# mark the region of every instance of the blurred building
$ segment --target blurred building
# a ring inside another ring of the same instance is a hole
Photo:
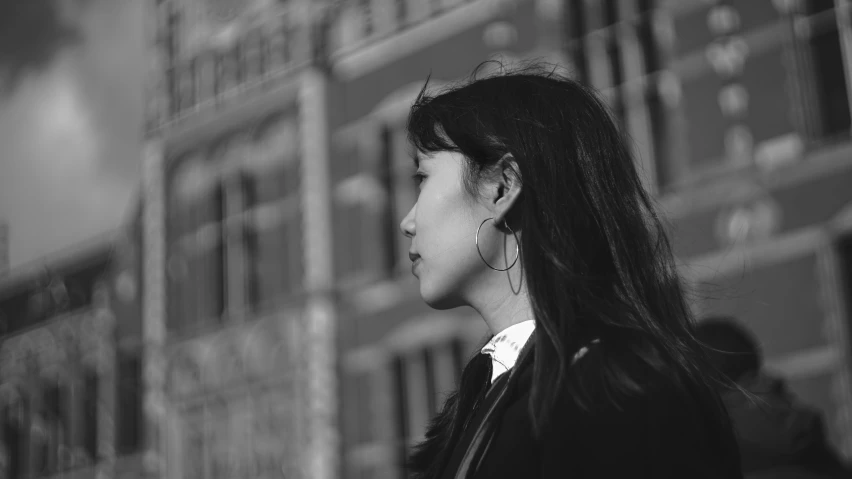
[[[146,434],[144,472],[149,477],[216,478],[318,478],[337,477],[334,375],[334,314],[327,227],[325,173],[327,167],[326,72],[322,63],[323,2],[173,0],[149,2],[149,43],[154,64],[150,77],[148,126],[143,171],[143,243],[145,248],[143,328]]]
[[[719,3],[695,0],[371,0],[355,2],[163,0],[152,3],[150,19],[152,68],[143,186],[143,349],[145,353],[146,472],[157,477],[401,477],[403,459],[457,380],[460,367],[486,335],[484,324],[469,311],[434,312],[422,304],[407,259],[408,242],[397,228],[416,196],[404,130],[407,111],[428,75],[433,88],[466,77],[482,60],[538,58],[564,65],[578,78],[600,89],[633,142],[646,182],[671,220],[675,247],[688,281],[696,288],[696,313],[734,312],[758,332],[773,367],[791,379],[794,391],[826,412],[833,438],[848,454],[852,449],[848,308],[852,248],[844,233],[852,230],[849,100],[850,6],[847,0],[734,0]]]
[[[11,270],[0,279],[0,429],[0,469],[3,477],[13,479],[59,476],[71,478],[116,477],[140,470],[141,412],[140,324],[138,294],[139,249],[130,227],[127,232],[117,231]]]

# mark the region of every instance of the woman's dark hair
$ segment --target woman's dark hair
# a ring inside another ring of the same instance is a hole
[[[711,387],[714,380],[692,333],[692,320],[666,234],[638,174],[628,145],[605,105],[591,89],[538,63],[521,68],[476,78],[433,95],[427,92],[428,80],[411,109],[407,127],[409,139],[416,151],[427,154],[444,151],[459,152],[466,158],[465,188],[476,198],[479,184],[508,153],[514,158],[523,187],[520,200],[506,216],[513,229],[520,232],[521,263],[536,322],[530,410],[537,435],[547,421],[566,386],[571,356],[595,337],[601,339],[597,347],[605,359],[595,371],[597,384],[603,384],[606,399],[617,407],[621,398],[646,393],[646,378],[635,373],[637,364],[671,378],[682,392],[693,394],[695,384]],[[480,354],[466,365],[458,392],[450,397],[427,431],[426,440],[415,449],[408,465],[418,478],[437,476],[487,380],[488,359]],[[569,397],[580,408],[589,409],[596,400],[580,384]]]
[[[760,348],[753,334],[749,331],[733,317],[725,316],[717,316],[715,317],[708,317],[698,322],[695,334],[697,338],[707,349],[706,351],[712,365],[731,380],[737,380],[746,374],[758,371],[761,367],[762,360]]]

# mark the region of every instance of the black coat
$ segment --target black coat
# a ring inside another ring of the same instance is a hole
[[[592,399],[592,408],[585,412],[568,399],[560,400],[558,410],[538,441],[533,438],[531,418],[528,411],[532,378],[532,354],[512,371],[498,378],[485,399],[475,410],[465,431],[456,444],[440,478],[517,479],[595,478],[666,479],[699,478],[727,479],[742,478],[737,447],[730,425],[709,419],[712,406],[720,404],[717,396],[710,390],[688,397],[677,391],[671,379],[641,369],[638,362],[630,367],[637,367],[634,377],[646,377],[646,394],[620,402],[620,409],[611,406],[595,368],[605,360],[602,348],[593,348],[571,368],[571,376],[585,376],[584,384]],[[488,420],[486,411],[493,406],[494,410]]]
[[[820,413],[795,401],[782,380],[758,373],[744,376],[737,382],[757,398],[748,398],[739,391],[729,391],[723,394],[723,399],[730,413],[738,439],[745,476],[749,479],[811,479],[852,478],[852,472],[842,461],[828,442]]]

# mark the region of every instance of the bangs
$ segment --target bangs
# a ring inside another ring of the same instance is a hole
[[[507,153],[506,144],[494,131],[495,121],[493,107],[488,105],[480,95],[474,92],[470,85],[450,87],[433,95],[426,93],[428,78],[426,83],[411,108],[407,125],[408,140],[415,153],[430,154],[445,151],[460,153],[473,162],[474,169],[481,169],[484,163],[498,159]]]
[[[429,80],[423,88],[411,108],[407,126],[407,133],[409,141],[416,152],[427,154],[443,151],[459,152],[460,149],[456,142],[452,140],[451,135],[446,126],[451,123],[447,110],[447,106],[440,101],[443,96],[432,96],[425,93]]]

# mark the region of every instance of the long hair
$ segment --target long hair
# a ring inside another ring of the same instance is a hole
[[[534,335],[530,412],[536,435],[546,423],[568,380],[569,360],[578,349],[597,337],[603,361],[594,371],[608,401],[617,407],[622,398],[644,394],[643,378],[634,373],[636,363],[670,377],[681,390],[692,395],[696,386],[711,388],[713,380],[692,332],[692,319],[663,226],[640,179],[627,143],[606,106],[590,88],[536,64],[521,68],[472,79],[433,95],[427,92],[428,80],[411,109],[407,127],[409,139],[415,149],[425,154],[448,150],[462,154],[466,161],[464,186],[475,198],[479,182],[509,153],[516,161],[522,188],[520,199],[506,217],[520,235],[522,267],[537,326]],[[459,391],[449,399],[427,431],[426,440],[416,448],[408,463],[416,477],[425,478],[438,474],[469,412],[470,404],[482,386],[464,379],[479,375],[486,361],[475,357],[465,369]],[[594,401],[581,382],[569,399],[586,411]]]

